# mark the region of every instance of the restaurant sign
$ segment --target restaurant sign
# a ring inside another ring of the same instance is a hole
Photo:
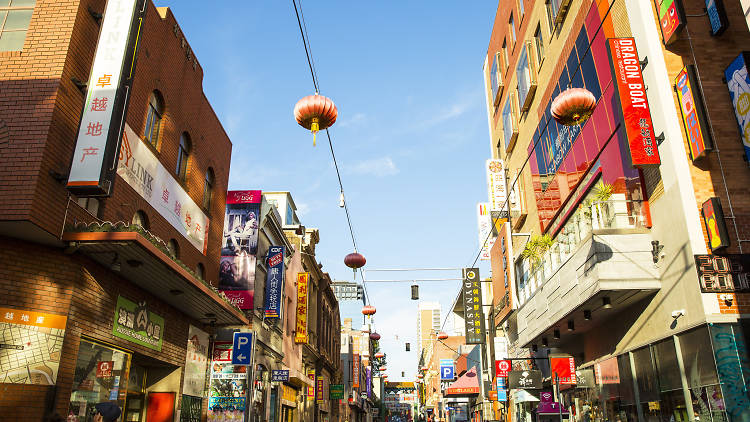
[[[284,246],[270,246],[268,250],[265,301],[265,308],[264,310],[265,318],[270,318],[279,319],[282,312],[283,301],[284,265]]]
[[[308,298],[308,289],[309,273],[306,272],[297,274],[297,294],[296,317],[295,343],[307,343],[308,339],[307,328]]]
[[[675,87],[680,105],[682,120],[688,139],[688,143],[691,160],[695,161],[705,156],[707,151],[713,150],[713,142],[706,117],[704,102],[701,88],[694,65],[688,65],[675,77]]]
[[[463,303],[466,338],[466,344],[480,344],[484,343],[484,323],[480,282],[478,268],[463,268]]]
[[[138,303],[133,302],[121,296],[118,296],[114,319],[113,330],[113,335],[126,340],[157,351],[161,351],[162,347],[165,324],[163,317],[154,313],[149,310],[145,301]]]

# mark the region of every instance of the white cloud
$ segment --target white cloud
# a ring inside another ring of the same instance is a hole
[[[350,174],[371,175],[378,177],[382,177],[394,175],[400,171],[390,157],[380,157],[382,158],[377,158],[361,161],[353,165],[347,165],[343,166],[345,171]]]
[[[296,203],[296,212],[298,216],[300,219],[306,214],[310,211],[311,207],[308,203]]]
[[[346,119],[342,119],[337,122],[337,126],[342,127],[354,126],[362,123],[366,122],[366,115],[363,113],[356,113],[350,118]]]

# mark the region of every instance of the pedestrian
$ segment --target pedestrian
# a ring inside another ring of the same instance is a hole
[[[94,417],[94,422],[115,422],[121,416],[121,411],[120,407],[116,404],[112,402],[102,402],[95,405],[96,413]]]

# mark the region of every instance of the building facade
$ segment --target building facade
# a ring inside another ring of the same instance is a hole
[[[502,160],[507,179],[506,232],[493,249],[494,334],[508,339],[510,357],[540,356],[540,360],[516,363],[517,370],[533,364],[550,374],[548,355],[572,358],[581,377],[592,376],[596,382],[565,389],[554,397],[573,415],[596,420],[663,420],[745,420],[749,398],[739,385],[748,380],[747,323],[742,317],[745,298],[743,248],[747,248],[747,196],[743,190],[750,176],[744,152],[746,143],[744,98],[746,65],[742,49],[750,37],[740,1],[717,2],[604,0],[600,1],[518,1],[499,3],[484,68],[492,158]],[[583,120],[553,102],[570,94],[569,88],[583,88],[596,100]],[[537,413],[533,404],[510,402],[513,418]]]

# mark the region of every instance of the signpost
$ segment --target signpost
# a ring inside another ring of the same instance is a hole
[[[233,334],[232,355],[232,364],[239,365],[247,365],[251,364],[253,339],[253,333],[247,332],[236,332]]]

